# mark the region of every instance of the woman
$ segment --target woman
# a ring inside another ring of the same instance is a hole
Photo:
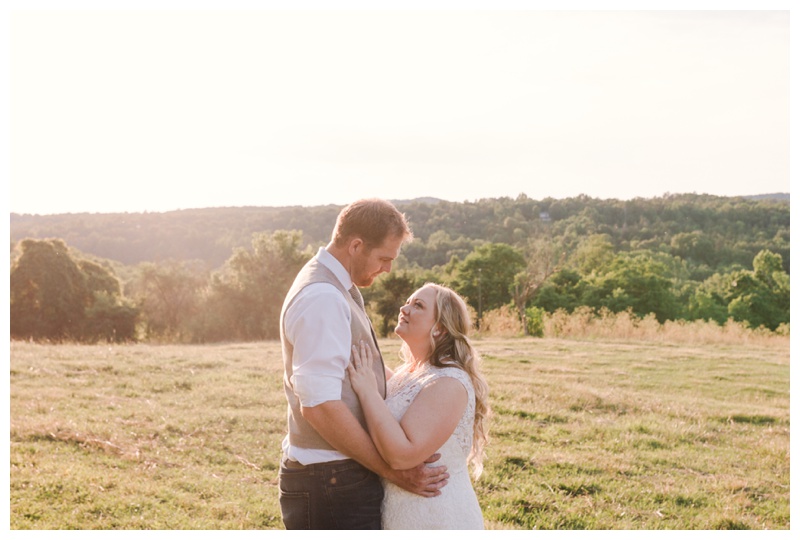
[[[387,369],[387,397],[385,402],[380,396],[372,369],[372,355],[363,343],[354,347],[353,361],[348,368],[352,385],[362,404],[370,434],[378,450],[392,468],[403,469],[415,466],[436,452],[442,454],[438,464],[447,465],[450,478],[439,497],[427,498],[412,494],[384,480],[385,495],[382,510],[383,529],[483,529],[483,517],[468,473],[468,462],[472,463],[476,479],[482,471],[483,450],[488,436],[488,386],[479,371],[480,358],[467,336],[471,324],[465,301],[451,289],[430,283],[415,292],[401,309],[395,333],[404,341],[400,351],[405,363],[394,373]]]

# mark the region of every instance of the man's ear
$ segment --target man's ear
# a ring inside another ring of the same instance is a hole
[[[364,248],[364,242],[361,238],[357,237],[353,237],[348,244],[348,252],[350,256],[358,255]]]

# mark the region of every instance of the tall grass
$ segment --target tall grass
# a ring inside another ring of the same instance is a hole
[[[789,529],[789,350],[787,341],[713,344],[654,341],[483,338],[478,339],[494,410],[485,473],[475,485],[488,529]],[[42,345],[14,342],[10,346],[10,524],[12,529],[281,529],[277,483],[280,443],[286,430],[279,342],[204,346],[144,345]],[[398,363],[399,341],[389,338],[380,342],[389,365]]]
[[[616,313],[604,308],[597,312],[587,307],[580,307],[571,313],[561,310],[543,315],[544,338],[653,341],[667,343],[698,344],[757,344],[765,346],[786,347],[789,341],[789,325],[782,325],[774,333],[763,328],[751,329],[744,323],[729,320],[721,325],[713,321],[696,320],[692,321],[679,320],[659,323],[653,314],[640,318],[627,311]],[[506,306],[484,313],[481,323],[480,334],[486,337],[507,337],[522,336],[523,329],[516,314]]]

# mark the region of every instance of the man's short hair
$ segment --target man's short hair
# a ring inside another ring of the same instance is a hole
[[[339,214],[332,235],[332,242],[338,247],[342,247],[352,238],[357,237],[363,240],[367,249],[370,250],[379,246],[386,240],[390,238],[402,238],[404,243],[413,239],[413,234],[405,216],[391,202],[381,199],[374,198],[372,199],[362,199],[354,202],[345,207]]]

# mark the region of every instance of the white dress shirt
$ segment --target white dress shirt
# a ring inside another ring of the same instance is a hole
[[[321,282],[308,285],[299,292],[284,316],[285,335],[294,347],[292,362],[293,373],[291,381],[303,407],[313,407],[322,403],[341,399],[342,384],[351,355],[351,312],[348,302],[333,284]],[[309,449],[290,446],[288,434],[282,444],[284,454],[291,459],[306,464],[345,459],[349,457],[335,450]],[[318,261],[332,271],[347,291],[353,284],[350,275],[340,262],[322,247],[317,254]]]

